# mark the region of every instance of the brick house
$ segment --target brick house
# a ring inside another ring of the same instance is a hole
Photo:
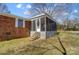
[[[12,14],[0,13],[0,40],[6,40],[16,38],[27,37],[31,34],[29,34],[31,25],[31,21],[28,20],[28,19],[17,16],[16,16]]]

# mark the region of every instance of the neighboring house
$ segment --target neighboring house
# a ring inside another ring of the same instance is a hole
[[[38,36],[38,38],[45,39],[46,39],[54,35],[57,29],[57,27],[56,23],[53,18],[49,15],[45,13],[42,13],[42,14],[32,17],[31,30],[30,35],[33,39],[34,38],[36,34],[37,37],[35,38],[37,39]]]
[[[15,38],[28,37],[30,34],[31,21],[25,18],[20,17],[10,14],[4,13],[0,13],[0,39],[2,40],[6,39],[4,40],[8,39],[6,40],[13,38],[11,39]]]

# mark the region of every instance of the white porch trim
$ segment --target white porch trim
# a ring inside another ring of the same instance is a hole
[[[15,23],[15,27],[18,27],[18,18],[16,18]]]

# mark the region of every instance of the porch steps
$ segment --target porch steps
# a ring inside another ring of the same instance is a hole
[[[32,35],[31,40],[35,40],[40,38],[40,33],[38,32],[36,32]]]

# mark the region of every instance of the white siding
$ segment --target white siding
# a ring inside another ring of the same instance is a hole
[[[25,20],[23,20],[23,28],[25,28]]]

